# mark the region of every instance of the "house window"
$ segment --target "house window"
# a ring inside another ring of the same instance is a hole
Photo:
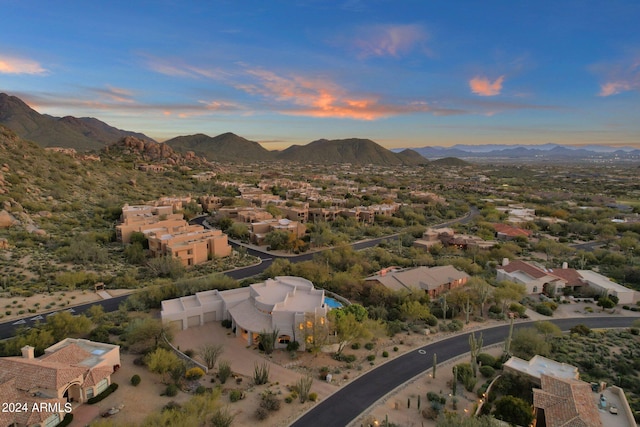
[[[94,397],[94,392],[93,388],[87,388],[86,391],[86,398],[89,399],[93,397]]]
[[[283,344],[287,344],[291,341],[291,337],[288,335],[280,335],[278,338],[278,343]]]
[[[537,293],[538,292],[538,288],[539,287],[535,286],[533,288],[533,293]]]

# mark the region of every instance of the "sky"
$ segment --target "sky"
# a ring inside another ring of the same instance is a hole
[[[19,97],[39,112],[59,116],[94,117],[122,129],[142,132],[160,141],[181,135],[235,133],[273,150],[320,139],[369,138],[388,148],[491,144],[593,144],[640,147],[640,0],[439,1],[435,0],[240,0],[68,1],[0,0],[0,91]]]

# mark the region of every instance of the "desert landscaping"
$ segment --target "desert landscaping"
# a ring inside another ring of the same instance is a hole
[[[271,426],[288,426],[299,416],[315,404],[310,401],[301,404],[296,398],[289,403],[284,399],[291,395],[290,388],[301,378],[309,374],[314,379],[311,391],[317,394],[317,400],[321,401],[346,383],[377,365],[435,340],[450,336],[442,333],[430,336],[401,333],[392,338],[377,341],[374,350],[348,348],[345,352],[356,355],[357,361],[346,368],[344,362],[335,361],[329,353],[314,354],[298,352],[293,358],[288,351],[278,350],[267,356],[255,346],[247,346],[244,340],[234,336],[217,321],[175,333],[173,344],[182,351],[193,350],[196,354],[199,346],[213,343],[224,344],[224,351],[219,360],[229,360],[234,375],[223,385],[214,373],[209,373],[200,379],[198,383],[207,388],[220,387],[222,392],[219,400],[234,417],[233,425],[249,425],[256,422]],[[173,397],[161,396],[166,387],[160,375],[149,372],[146,367],[134,365],[135,355],[122,353],[122,367],[113,376],[113,381],[120,385],[117,391],[96,405],[84,405],[80,408],[72,425],[81,426],[112,408],[121,409],[116,414],[99,422],[114,425],[136,425],[142,422],[149,413],[159,410],[170,402],[185,403],[193,394],[182,392]],[[369,425],[388,419],[390,423],[405,426],[435,426],[435,421],[425,418],[422,411],[430,405],[425,396],[430,391],[446,397],[445,409],[452,411],[454,402],[451,385],[453,365],[467,361],[469,354],[437,364],[437,378],[433,378],[431,369],[394,390],[351,423],[352,426]],[[272,392],[281,403],[279,410],[269,412],[267,420],[257,421],[255,413],[263,393]],[[466,392],[460,384],[455,401],[458,413],[470,414],[477,406],[479,400],[475,393]],[[269,381],[266,385],[254,386],[252,377],[255,367],[267,361],[269,368]],[[577,315],[584,308],[577,304],[564,306],[557,316]],[[500,345],[482,348],[482,352],[498,356],[502,349]],[[229,394],[234,390],[241,390],[244,398],[232,403]],[[331,382],[319,380],[322,367],[331,375]],[[134,387],[129,381],[135,373],[141,377],[140,385]],[[373,352],[377,355],[373,362],[367,361],[367,356]],[[464,331],[479,329],[480,325],[471,324]],[[533,320],[543,317],[531,312]]]

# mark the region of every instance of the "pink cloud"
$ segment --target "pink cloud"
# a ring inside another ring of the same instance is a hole
[[[453,112],[443,109],[435,109],[423,102],[418,102],[407,104],[395,104],[382,102],[378,96],[358,96],[350,94],[343,88],[333,82],[323,79],[311,79],[300,76],[291,76],[283,77],[270,71],[255,69],[246,72],[255,78],[255,83],[238,85],[235,87],[253,95],[260,95],[266,98],[288,104],[278,108],[280,112],[286,114],[312,117],[333,118],[346,118],[360,120],[373,120],[396,115],[420,112],[431,112],[435,114],[445,114]]]
[[[418,46],[424,45],[428,38],[426,31],[421,26],[413,24],[406,25],[377,25],[359,28],[353,36],[350,43],[355,49],[359,51],[359,56],[364,57],[382,57],[386,56],[397,57],[408,53]]]
[[[600,85],[600,89],[599,96],[606,97],[629,91],[640,90],[640,59],[623,61],[617,64],[600,65],[595,67],[597,72],[606,76],[605,82]]]
[[[631,90],[635,87],[630,83],[632,82],[621,81],[617,82],[608,82],[601,85],[601,89],[599,95],[600,96],[605,97],[621,93],[627,91]]]
[[[495,96],[500,94],[501,92],[504,79],[504,76],[501,76],[492,82],[486,77],[474,77],[469,81],[469,85],[473,93],[482,96]]]
[[[0,74],[22,74],[37,75],[46,74],[48,70],[44,68],[37,62],[29,59],[6,56],[0,56]]]

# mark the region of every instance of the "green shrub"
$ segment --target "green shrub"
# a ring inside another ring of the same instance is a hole
[[[375,360],[375,357],[377,357],[373,354],[369,354],[371,355],[368,355],[366,359],[369,361],[371,361]]]
[[[201,395],[205,393],[207,389],[202,385],[199,385],[196,389],[194,394]]]
[[[58,424],[57,423],[57,427],[66,427],[72,423],[74,416],[72,413],[66,413],[62,421]]]
[[[553,311],[549,306],[544,303],[540,303],[535,306],[535,311],[540,314],[547,316],[551,316],[553,315]]]
[[[243,391],[235,389],[229,392],[229,398],[231,402],[236,402],[244,398],[244,394]]]
[[[287,345],[286,350],[290,352],[294,352],[298,350],[300,346],[300,343],[297,341],[290,341]]]
[[[476,359],[478,363],[482,366],[494,366],[496,361],[495,357],[487,353],[479,353]]]
[[[312,392],[308,394],[308,399],[313,402],[317,401],[318,396],[317,393],[313,392]]]
[[[136,374],[131,377],[130,381],[133,386],[135,386],[139,385],[141,381],[141,377],[138,375]]]
[[[364,345],[365,349],[370,350],[372,350],[374,348],[375,344],[371,342],[369,342]]]
[[[164,395],[170,397],[176,396],[178,392],[178,386],[175,384],[171,384],[167,386],[165,390]]]
[[[383,351],[382,353],[382,357],[386,358],[386,357],[390,356],[389,355],[388,351]]]
[[[447,329],[452,332],[456,332],[462,330],[464,325],[463,326],[463,322],[458,319],[454,319],[447,325]]]
[[[396,352],[400,349],[396,346],[394,346],[393,349],[394,352]]]
[[[87,401],[88,404],[94,404],[99,402],[108,396],[112,393],[118,388],[118,384],[116,383],[112,383],[102,392],[100,394],[89,399]]]
[[[492,378],[495,374],[495,370],[492,366],[488,365],[484,365],[479,368],[480,373],[486,378]]]
[[[193,367],[186,371],[185,376],[186,380],[196,380],[204,376],[205,372],[199,367]]]

